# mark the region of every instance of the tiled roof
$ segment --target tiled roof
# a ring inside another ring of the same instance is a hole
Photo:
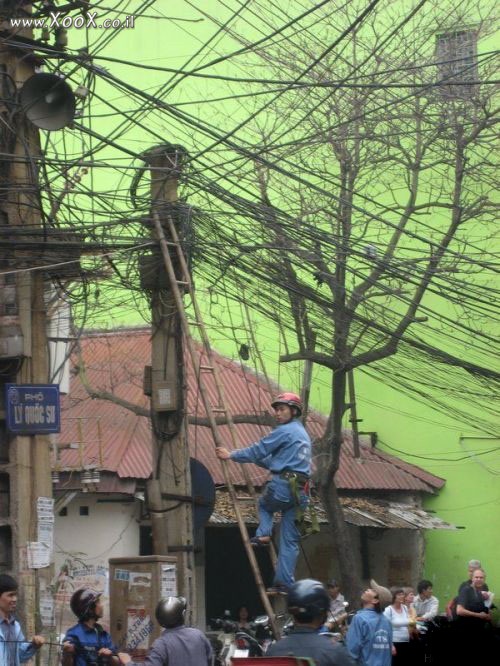
[[[77,355],[72,356],[73,367],[70,394],[62,399],[62,430],[59,436],[60,459],[57,466],[62,469],[96,468],[117,473],[119,477],[148,478],[151,472],[151,431],[149,418],[108,400],[90,398],[76,371],[80,361]],[[143,395],[144,366],[151,363],[150,329],[119,329],[112,331],[83,334],[80,345],[88,385],[97,391],[111,393],[123,402],[136,405],[140,411],[149,410],[149,398]],[[346,433],[336,480],[340,490],[393,490],[434,492],[444,484],[444,480],[366,444],[361,445],[361,458],[354,458],[350,433]],[[234,414],[253,415],[268,412],[272,396],[267,383],[242,364],[214,354],[230,410]],[[208,427],[190,424],[188,434],[190,453],[207,467],[217,485],[224,484],[220,463],[215,456],[212,434]],[[187,362],[188,395],[187,399],[188,415],[206,417],[192,365]],[[258,440],[271,427],[252,424],[236,424],[240,447]],[[321,414],[313,413],[308,417],[307,428],[313,439],[322,435],[326,421]],[[253,465],[245,465],[254,485],[262,485],[267,476],[266,471]],[[243,484],[242,466],[229,462],[231,478],[235,484]],[[227,426],[220,426],[221,436],[230,449],[231,441]],[[207,374],[205,379],[208,389],[213,397],[213,378]]]

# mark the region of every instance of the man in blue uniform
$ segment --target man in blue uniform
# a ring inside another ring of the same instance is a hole
[[[269,545],[271,538],[274,513],[281,512],[280,543],[278,561],[271,593],[285,592],[294,582],[294,573],[299,551],[300,534],[295,521],[297,508],[304,510],[309,502],[308,483],[311,471],[311,440],[299,418],[302,412],[302,404],[299,396],[293,393],[281,393],[272,403],[278,425],[273,431],[247,448],[230,451],[222,447],[216,447],[216,453],[219,458],[225,460],[229,459],[239,463],[254,463],[269,470],[272,474],[259,501],[259,525],[251,544],[257,547]]]
[[[346,635],[346,646],[349,652],[360,665],[367,666],[391,666],[393,635],[391,623],[382,612],[378,592],[371,588],[367,588],[363,593],[361,597],[363,607],[353,618]]]
[[[101,594],[88,588],[81,588],[73,593],[70,602],[71,609],[78,619],[78,623],[67,631],[63,644],[62,662],[63,666],[101,666],[108,665],[117,666],[122,663],[122,655],[117,654],[116,649],[112,642],[111,637],[97,621],[103,616],[103,606],[100,598]]]

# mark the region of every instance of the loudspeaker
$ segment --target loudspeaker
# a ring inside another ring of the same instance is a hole
[[[71,123],[75,114],[75,97],[69,85],[62,79],[55,75],[47,73],[38,73],[30,77],[24,84],[20,92],[20,101],[23,111],[35,126],[47,130],[58,130]]]

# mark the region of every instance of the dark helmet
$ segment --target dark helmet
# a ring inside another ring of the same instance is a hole
[[[279,404],[284,404],[296,408],[299,417],[302,413],[303,409],[303,405],[301,399],[297,394],[289,392],[285,392],[280,394],[275,398],[271,404],[272,408]]]
[[[330,598],[328,593],[323,584],[317,580],[309,579],[304,579],[293,584],[288,593],[288,611],[300,622],[309,622],[328,611],[330,603]]]
[[[177,597],[171,596],[166,598],[161,599],[158,604],[155,611],[155,615],[158,622],[163,628],[172,628],[183,624],[187,605],[186,599],[183,597]]]
[[[83,588],[74,592],[70,601],[70,606],[73,613],[77,616],[80,621],[84,621],[91,618],[95,617],[95,605],[102,594],[87,588]]]

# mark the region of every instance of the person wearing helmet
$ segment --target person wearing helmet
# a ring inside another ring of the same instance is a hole
[[[160,600],[155,611],[156,620],[164,630],[160,636],[153,643],[145,659],[144,666],[211,666],[213,662],[213,654],[211,645],[205,635],[197,628],[184,626],[184,619],[187,605],[185,598],[171,596]],[[132,664],[129,657],[124,663]]]
[[[39,648],[44,644],[45,640],[41,635],[35,635],[30,641],[26,641],[19,623],[15,617],[15,613],[17,604],[18,588],[18,583],[13,577],[7,574],[0,574],[0,665],[11,665],[16,666],[31,659]]]
[[[376,586],[380,589],[367,588],[361,595],[362,608],[353,618],[346,635],[346,646],[352,656],[363,666],[391,666],[392,658],[393,631],[391,623],[383,613],[382,603],[386,588]],[[387,603],[390,601],[390,594]]]
[[[101,594],[88,588],[81,588],[73,593],[70,602],[71,609],[78,619],[78,623],[67,631],[63,644],[62,662],[63,666],[99,666],[116,665],[124,663],[122,659],[123,655],[117,653],[109,634],[97,621],[103,616],[103,605],[100,598]]]
[[[272,474],[259,501],[259,524],[255,536],[251,540],[252,545],[257,547],[270,545],[274,513],[281,511],[280,541],[277,565],[273,585],[268,592],[273,593],[285,592],[294,582],[294,574],[299,551],[300,533],[295,521],[297,507],[304,510],[309,502],[308,486],[311,469],[311,440],[299,418],[302,412],[302,403],[300,397],[293,393],[286,392],[278,395],[272,403],[277,423],[277,427],[257,442],[245,448],[231,451],[222,447],[216,447],[216,455],[223,460],[232,460],[239,463],[254,463],[269,470]]]
[[[321,582],[311,579],[305,579],[297,582],[290,588],[287,601],[288,609],[294,620],[294,626],[291,633],[270,646],[265,656],[292,656],[313,659],[317,666],[354,666],[355,662],[344,647],[339,643],[334,643],[327,637],[317,632],[325,623],[330,604],[330,598],[328,592]]]

